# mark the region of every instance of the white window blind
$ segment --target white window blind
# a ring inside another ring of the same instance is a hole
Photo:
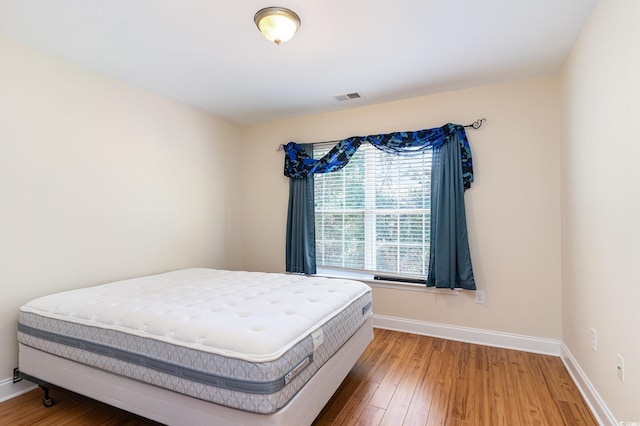
[[[364,143],[354,155],[346,167],[338,172],[314,175],[316,246],[317,265],[322,267],[354,269],[403,276],[427,276],[429,253],[430,219],[431,151],[415,156],[399,156],[385,153]],[[314,157],[319,158],[326,154],[336,143],[314,145]]]

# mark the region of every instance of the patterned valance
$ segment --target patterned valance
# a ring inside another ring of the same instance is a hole
[[[326,155],[319,159],[315,159],[306,154],[296,142],[290,142],[284,146],[285,154],[285,161],[284,172],[285,176],[293,178],[303,178],[314,173],[327,173],[340,170],[346,165],[362,143],[368,143],[381,150],[390,154],[407,156],[421,153],[426,150],[440,147],[451,140],[453,135],[458,135],[460,149],[464,188],[469,189],[473,180],[473,172],[471,151],[463,125],[449,123],[441,127],[407,132],[396,132],[388,134],[350,137],[339,142]]]

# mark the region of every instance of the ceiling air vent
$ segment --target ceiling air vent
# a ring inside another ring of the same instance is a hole
[[[357,99],[362,97],[362,95],[358,92],[352,92],[354,93],[350,93],[342,95],[335,96],[335,98],[339,101],[343,101]]]

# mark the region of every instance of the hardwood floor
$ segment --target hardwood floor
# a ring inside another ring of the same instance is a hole
[[[555,357],[376,329],[375,339],[315,421],[316,426],[337,425],[544,425],[598,425],[559,358]]]
[[[555,357],[477,345],[391,331],[376,329],[374,340],[316,420],[315,426],[340,425],[450,425],[454,426],[481,425],[546,425],[598,425],[590,412],[559,358]],[[119,425],[158,425],[153,422],[64,390],[53,389],[51,395],[57,401],[53,407],[46,408],[41,404],[42,392],[37,390],[0,404],[0,425],[87,425],[96,426]]]
[[[0,425],[5,426],[119,426],[161,425],[160,424],[88,398],[63,389],[51,388],[50,396],[54,398],[55,404],[48,408],[43,406],[42,401],[43,393],[39,388],[0,404]]]

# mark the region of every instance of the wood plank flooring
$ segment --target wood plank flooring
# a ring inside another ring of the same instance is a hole
[[[495,426],[540,425],[598,425],[558,357],[554,357],[458,342],[379,329],[375,329],[375,339],[315,421],[316,426],[339,425],[446,425],[458,426],[481,425]],[[51,396],[57,401],[53,407],[45,408],[41,403],[42,391],[36,390],[0,404],[0,425],[85,425],[98,426],[121,425],[158,425],[153,422],[61,389],[52,389]]]
[[[542,355],[376,329],[374,340],[313,424],[318,426],[335,425],[509,425],[598,425],[592,415],[561,361],[558,357]]]

